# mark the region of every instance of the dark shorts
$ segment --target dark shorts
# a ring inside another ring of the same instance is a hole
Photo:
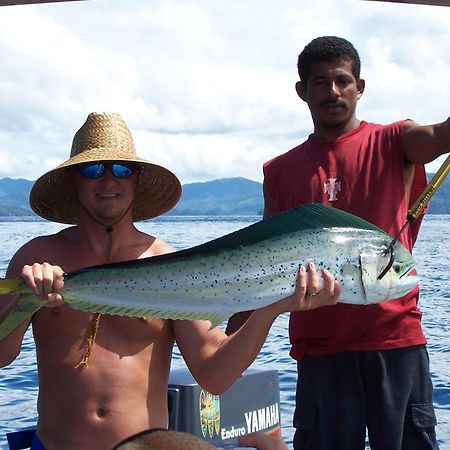
[[[39,439],[36,433],[36,429],[28,429],[15,432],[7,433],[7,437],[9,448],[11,450],[18,450],[28,448],[32,450],[46,450]]]
[[[365,446],[367,428],[371,450],[438,450],[435,432],[436,420],[433,405],[433,391],[429,369],[429,360],[425,345],[401,349],[369,352],[347,352],[334,355],[317,357],[307,356],[298,363],[298,377],[294,423],[296,430],[294,438],[294,450],[363,450]]]

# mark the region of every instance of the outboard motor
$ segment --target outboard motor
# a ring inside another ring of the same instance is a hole
[[[222,395],[212,395],[200,387],[186,368],[180,369],[172,369],[169,378],[168,398],[169,402],[169,429],[176,431],[188,432],[207,441],[220,449],[239,449],[237,442],[239,436],[258,431],[274,434],[281,434],[280,405],[280,397],[278,375],[278,370],[259,370],[251,368],[246,370],[242,376]]]

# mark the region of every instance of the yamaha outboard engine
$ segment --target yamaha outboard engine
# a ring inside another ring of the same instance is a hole
[[[278,377],[278,370],[259,370],[251,368],[246,370],[242,376],[222,395],[212,395],[200,387],[186,368],[170,370],[168,395],[169,403],[169,429],[193,434],[209,442],[220,449],[239,449],[237,442],[239,436],[258,431],[274,434],[281,434],[280,405],[280,397]]]

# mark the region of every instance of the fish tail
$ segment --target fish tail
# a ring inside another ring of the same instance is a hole
[[[20,326],[24,323],[30,321],[34,313],[38,311],[42,306],[42,302],[39,302],[36,297],[31,291],[22,278],[10,278],[8,279],[0,279],[0,342],[2,341]],[[1,295],[14,295],[18,297],[12,302]]]
[[[16,278],[10,278],[0,279],[0,295],[15,294],[22,294],[27,293],[26,285],[22,278],[18,277]],[[28,290],[29,292],[29,287]]]

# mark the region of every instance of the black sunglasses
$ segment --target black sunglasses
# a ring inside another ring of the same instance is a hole
[[[97,163],[88,163],[77,166],[78,171],[85,177],[91,179],[97,179],[103,176],[105,172],[106,168],[110,168],[114,176],[121,179],[131,177],[138,168],[137,164],[132,163],[118,162],[104,163],[106,162],[101,162]]]

